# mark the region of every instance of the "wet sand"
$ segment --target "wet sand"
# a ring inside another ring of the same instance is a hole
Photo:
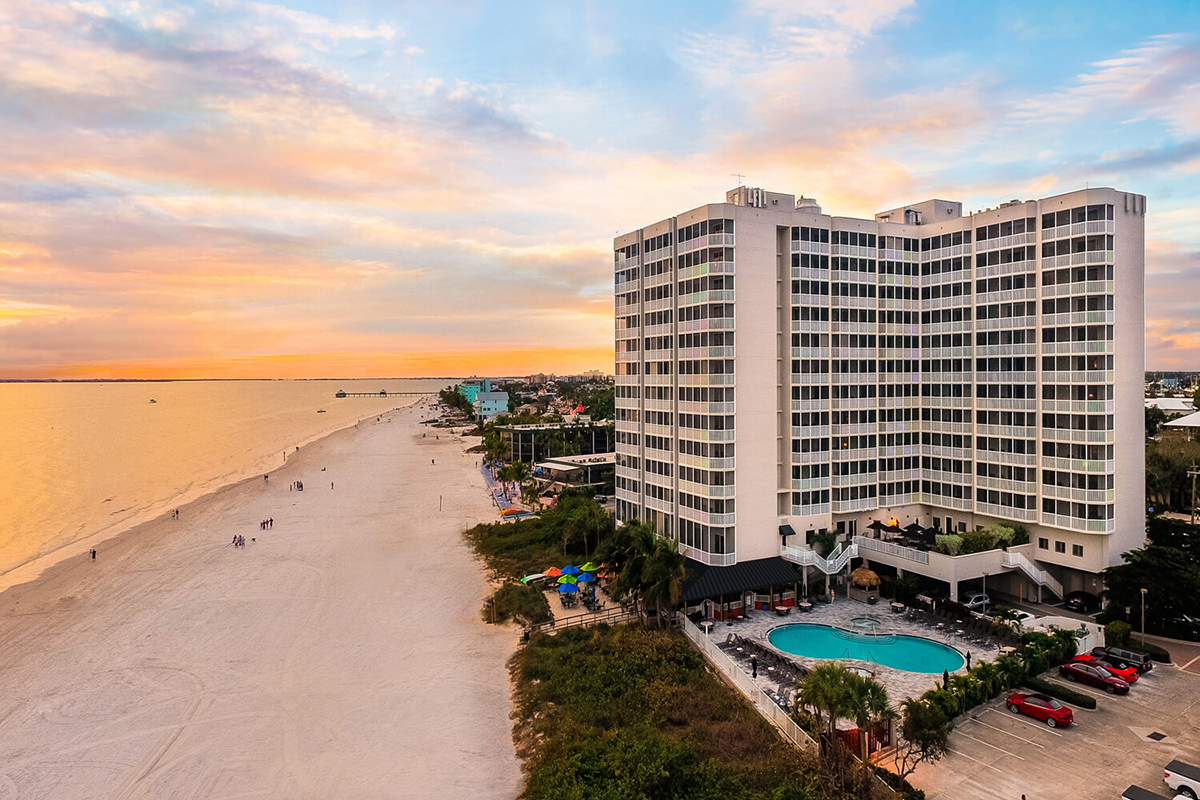
[[[511,739],[509,686],[505,663],[517,643],[513,631],[483,625],[478,616],[487,586],[480,566],[459,533],[495,514],[465,441],[421,426],[422,409],[413,407],[336,434],[301,449],[265,483],[256,478],[185,506],[179,519],[157,520],[98,546],[98,559],[73,558],[0,595],[0,798],[346,798],[515,797],[523,783]],[[246,548],[231,547],[234,534],[246,536]],[[273,530],[259,530],[259,520],[274,517]],[[288,491],[294,480],[303,480],[305,492]]]

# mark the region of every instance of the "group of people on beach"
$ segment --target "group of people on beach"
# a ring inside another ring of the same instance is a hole
[[[303,491],[303,481],[295,481],[289,486],[289,490]]]
[[[235,535],[232,542],[233,546],[238,547],[245,547],[245,537],[241,535]]]
[[[260,522],[260,529],[268,529],[273,527],[273,518],[269,518]]]

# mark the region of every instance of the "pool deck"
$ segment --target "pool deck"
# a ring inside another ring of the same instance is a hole
[[[970,651],[973,664],[996,658],[999,654],[994,645],[989,650],[914,623],[899,614],[893,614],[885,600],[874,606],[847,599],[840,599],[831,604],[817,604],[810,613],[801,613],[797,608],[783,618],[769,611],[757,611],[749,618],[731,625],[719,623],[712,628],[711,638],[722,643],[730,632],[774,649],[800,665],[812,667],[827,661],[787,653],[772,646],[768,638],[769,631],[782,625],[803,623],[829,625],[853,631],[852,620],[857,617],[871,617],[880,621],[880,635],[896,634],[922,637],[954,648],[965,654]],[[864,668],[874,673],[874,679],[886,688],[893,703],[909,697],[916,697],[941,683],[941,675],[901,671],[871,662],[847,659],[843,662],[852,667]],[[760,668],[757,684],[766,691],[775,690],[777,683]],[[965,666],[956,673],[966,672]]]

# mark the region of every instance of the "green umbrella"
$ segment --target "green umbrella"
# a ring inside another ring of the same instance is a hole
[[[572,575],[563,575],[559,577],[558,582],[560,584],[575,584],[579,581]]]
[[[586,572],[597,572],[601,568],[590,561],[581,567],[580,566],[581,571]]]

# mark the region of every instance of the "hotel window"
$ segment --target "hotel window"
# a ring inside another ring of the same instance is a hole
[[[1054,547],[1056,553],[1065,553],[1065,543],[1062,541],[1055,541],[1055,549]]]
[[[1083,549],[1082,545],[1074,544],[1072,546],[1072,555],[1078,557],[1083,557]]]

